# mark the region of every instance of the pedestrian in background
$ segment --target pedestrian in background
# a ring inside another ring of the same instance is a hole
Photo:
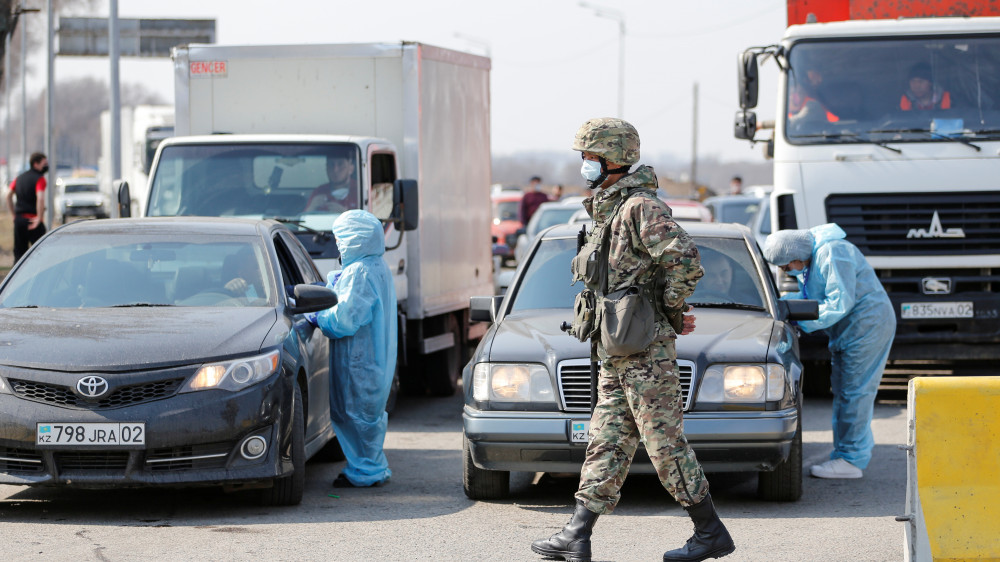
[[[331,379],[331,417],[342,450],[347,460],[346,468],[333,482],[333,487],[363,487],[378,486],[388,481],[391,474],[383,448],[387,427],[386,407],[395,373],[397,349],[397,303],[392,274],[383,260],[385,249],[383,224],[371,213],[361,210],[350,210],[341,214],[334,222],[332,228],[344,269],[328,274],[328,284],[338,295],[337,305],[316,315],[315,322],[326,336],[333,339]]]
[[[548,196],[540,190],[542,179],[538,176],[533,176],[530,180],[528,188],[525,191],[520,203],[520,216],[522,224],[527,225],[531,217],[542,203],[550,201]]]
[[[598,516],[613,511],[641,438],[663,486],[688,513],[695,525],[695,533],[683,547],[664,553],[663,561],[695,561],[724,556],[736,550],[731,537],[717,515],[702,468],[684,435],[680,379],[676,361],[675,338],[694,331],[695,316],[682,314],[689,308],[685,303],[703,274],[698,251],[691,237],[672,219],[669,207],[654,194],[658,183],[651,167],[641,166],[630,174],[629,170],[639,159],[639,138],[635,127],[619,118],[589,119],[577,132],[573,146],[583,157],[582,175],[597,192],[582,203],[595,222],[588,242],[581,251],[587,263],[594,244],[609,246],[598,253],[606,257],[607,290],[611,292],[631,286],[655,301],[654,335],[645,349],[626,356],[610,355],[599,334],[594,361],[600,361],[597,403],[591,421],[589,440],[572,518],[563,530],[547,539],[533,541],[531,550],[541,555],[575,561],[591,560],[591,535]],[[574,278],[583,278],[589,289],[604,293],[600,285],[574,267]]]
[[[43,219],[45,211],[45,192],[47,185],[45,175],[49,169],[46,155],[36,151],[29,158],[30,168],[10,183],[6,199],[8,208],[14,219],[14,259],[15,263],[26,253],[30,246],[39,240],[47,231]]]
[[[737,175],[732,177],[730,184],[730,195],[737,195],[742,194],[742,177]]]
[[[829,223],[806,230],[781,230],[769,236],[763,248],[765,259],[797,279],[799,292],[785,295],[783,299],[815,299],[820,303],[818,320],[798,321],[799,328],[808,333],[823,330],[828,336],[831,355],[831,383],[833,394],[832,423],[834,448],[829,461],[810,467],[811,476],[822,478],[861,478],[871,458],[874,442],[871,426],[875,398],[895,333],[895,311],[875,272],[858,248],[846,240],[846,234],[837,224]]]

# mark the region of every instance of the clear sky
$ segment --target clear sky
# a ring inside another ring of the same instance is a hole
[[[572,0],[386,0],[365,2],[332,0],[118,0],[120,18],[215,18],[219,44],[278,44],[415,41],[492,56],[492,144],[495,155],[527,150],[568,150],[575,131],[587,118],[616,115],[618,104],[619,24]],[[693,84],[699,83],[698,157],[760,161],[760,150],[732,137],[732,121],[736,108],[736,56],[744,47],[777,43],[786,25],[785,0],[593,0],[589,3],[607,7],[624,15],[626,28],[624,117],[639,129],[644,151],[690,159],[692,144]],[[173,101],[172,69],[169,60],[122,59],[121,82],[141,82]],[[56,79],[81,75],[107,76],[107,60],[60,57],[56,63]],[[773,118],[774,82],[763,79],[760,117]],[[98,2],[96,12],[73,14],[100,17],[107,16],[107,3]],[[28,82],[36,90],[45,76],[42,66]]]

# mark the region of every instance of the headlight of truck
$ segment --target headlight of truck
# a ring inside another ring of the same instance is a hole
[[[554,394],[548,371],[543,365],[527,364],[477,363],[473,369],[473,398],[478,401],[523,402],[554,402]]]
[[[269,377],[278,370],[280,362],[280,351],[274,351],[267,354],[222,362],[203,364],[180,392],[187,392],[211,389],[221,389],[235,392],[246,388]]]
[[[782,400],[785,392],[785,372],[781,364],[768,364],[764,365],[711,365],[706,371],[701,383],[697,399],[702,402],[722,403],[726,402],[747,403]]]

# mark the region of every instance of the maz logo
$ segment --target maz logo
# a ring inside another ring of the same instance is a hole
[[[965,232],[960,228],[950,228],[944,231],[939,216],[938,211],[934,211],[929,230],[919,229],[910,229],[906,238],[965,238]]]

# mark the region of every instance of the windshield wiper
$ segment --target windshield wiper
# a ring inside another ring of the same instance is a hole
[[[25,305],[21,306],[16,306],[10,308],[39,308],[38,305]]]
[[[929,135],[932,137],[960,143],[970,147],[977,151],[981,151],[981,147],[962,137],[957,137],[943,134],[921,128],[905,128],[903,129],[894,129],[874,130],[869,133],[921,133]]]
[[[330,240],[330,232],[319,231],[302,224],[304,221],[300,219],[293,219],[285,217],[268,217],[271,219],[286,225],[292,225],[314,235],[314,241],[318,242]]]
[[[761,306],[731,302],[713,303],[688,301],[689,304],[695,307],[710,308],[730,308],[744,310],[763,311],[766,309]]]
[[[111,308],[138,307],[173,307],[173,304],[155,303],[138,302],[136,303],[113,305]]]
[[[901,149],[888,146],[887,141],[878,141],[868,137],[864,137],[855,133],[845,132],[839,133],[824,133],[805,135],[796,135],[791,138],[821,138],[825,140],[833,140],[847,138],[856,139],[866,143],[872,144],[899,154],[903,153]]]

